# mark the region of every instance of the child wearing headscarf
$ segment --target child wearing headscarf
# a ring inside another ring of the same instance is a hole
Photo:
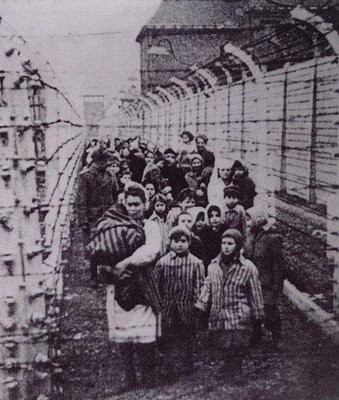
[[[207,275],[207,268],[210,263],[220,252],[222,235],[225,230],[224,226],[220,207],[215,205],[210,205],[207,209],[207,222],[203,228],[195,234],[201,239],[202,243],[209,243],[205,247],[206,273]]]
[[[198,301],[195,306],[204,312],[210,309],[209,326],[212,342],[222,354],[223,365],[219,372],[219,377],[223,379],[228,378],[238,381],[242,373],[242,362],[250,343],[251,331],[253,326],[257,334],[261,329],[261,324],[264,314],[263,300],[258,271],[252,262],[239,255],[245,238],[237,229],[229,229],[222,235],[221,252],[211,263],[208,268],[208,273]]]
[[[254,198],[256,195],[255,185],[253,181],[249,176],[249,172],[247,167],[243,163],[236,159],[233,165],[231,174],[232,178],[232,184],[237,185],[240,190],[240,203],[244,208],[246,210],[253,207]]]
[[[160,232],[161,236],[161,251],[160,255],[162,256],[166,254],[168,249],[169,243],[169,235],[168,237],[169,231],[168,226],[166,223],[166,217],[168,208],[168,204],[167,200],[165,196],[161,194],[157,194],[152,198],[150,210],[151,214],[149,220],[154,221],[159,225]]]
[[[208,185],[213,169],[210,167],[204,168],[204,162],[202,156],[198,154],[192,154],[190,157],[190,164],[191,170],[185,174],[185,178],[188,188],[194,191],[196,191],[200,188],[201,184]]]

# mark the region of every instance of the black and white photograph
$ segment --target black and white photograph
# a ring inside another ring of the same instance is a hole
[[[339,0],[0,0],[0,400],[339,400]]]

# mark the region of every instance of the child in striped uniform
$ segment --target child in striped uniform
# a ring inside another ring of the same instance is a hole
[[[168,204],[167,200],[165,196],[161,194],[156,194],[153,198],[151,204],[151,209],[152,213],[148,220],[155,221],[159,226],[161,237],[161,256],[165,255],[168,251],[169,243],[169,231],[168,226],[166,223],[166,217],[168,209]]]
[[[191,254],[189,250],[191,235],[187,228],[177,226],[170,231],[170,245],[171,251],[157,262],[155,269],[155,273],[159,291],[163,306],[162,317],[162,331],[161,352],[163,355],[165,363],[165,369],[164,374],[168,381],[173,380],[175,370],[171,361],[171,355],[174,349],[174,344],[177,340],[181,344],[183,355],[183,373],[190,373],[193,369],[193,349],[196,327],[196,314],[194,305],[197,300],[204,281],[204,266],[202,261]]]
[[[208,273],[198,301],[195,306],[202,311],[207,311],[210,307],[209,326],[212,342],[223,355],[224,364],[219,372],[219,378],[241,379],[242,362],[250,342],[252,326],[257,337],[260,332],[264,313],[262,293],[257,269],[252,262],[244,258],[240,254],[244,239],[242,234],[237,229],[227,229],[222,236],[221,252],[211,263],[208,268]]]

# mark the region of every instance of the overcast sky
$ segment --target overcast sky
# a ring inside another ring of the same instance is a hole
[[[62,80],[68,92],[73,95],[98,94],[106,94],[107,104],[115,97],[119,95],[119,90],[131,84],[128,78],[138,73],[139,67],[139,45],[134,41],[142,26],[154,13],[161,0],[10,0],[0,0],[0,14],[3,19],[2,24],[5,28],[12,27],[19,33],[50,62]]]

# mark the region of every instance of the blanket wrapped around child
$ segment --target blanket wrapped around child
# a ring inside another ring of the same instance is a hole
[[[118,279],[114,272],[114,265],[130,256],[140,247],[145,243],[145,235],[143,227],[129,217],[124,207],[120,205],[115,205],[106,211],[98,221],[86,249],[91,259],[99,265],[99,275],[104,283],[115,285],[115,299],[122,308],[127,311],[131,310],[138,304],[149,305],[152,307],[159,308],[154,304],[154,295],[151,293],[157,292],[156,285],[151,266],[144,267],[133,273],[130,277],[123,280]]]

